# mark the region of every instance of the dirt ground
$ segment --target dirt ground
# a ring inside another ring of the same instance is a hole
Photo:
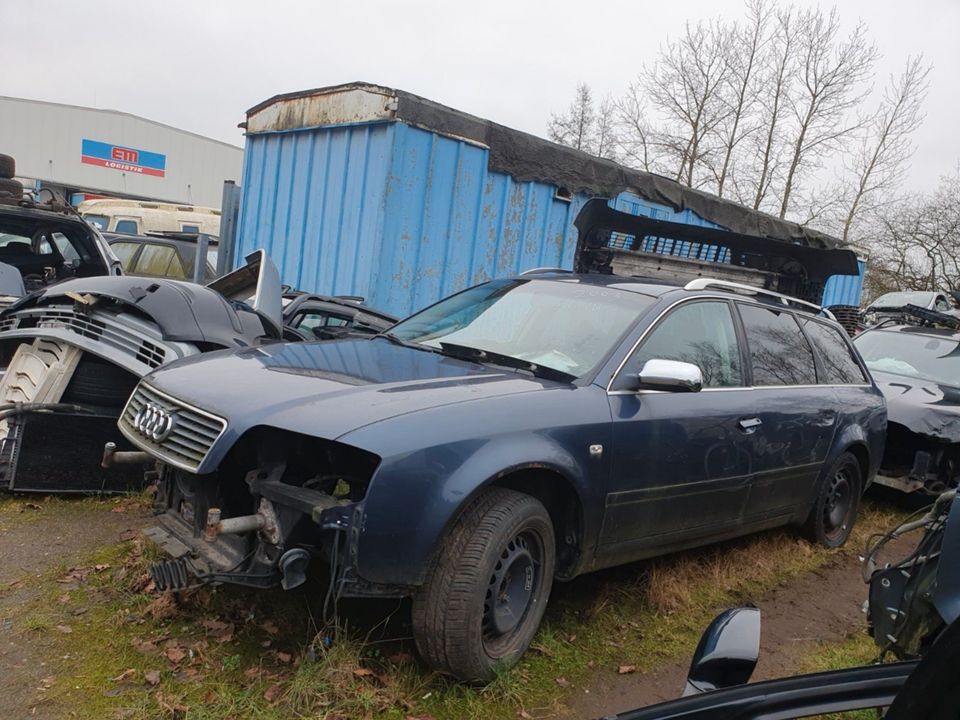
[[[838,642],[865,630],[866,622],[862,607],[867,595],[867,585],[861,581],[859,560],[852,554],[836,555],[827,566],[804,574],[782,585],[754,603],[761,611],[761,659],[750,681],[768,680],[797,673],[800,661],[816,644]],[[691,659],[684,656],[652,673],[616,675],[602,674],[571,706],[570,718],[602,717],[680,697]],[[916,541],[916,537],[906,537],[891,543],[885,551],[885,558],[903,556]]]
[[[87,608],[70,606],[66,621],[62,612],[38,633],[37,618],[21,609],[41,596],[55,597],[72,567],[88,560],[92,552],[131,538],[150,522],[144,502],[38,500],[34,508],[21,503],[12,513],[8,505],[0,515],[0,705],[0,718],[70,718],[70,711],[48,699],[46,691],[70,663],[70,657],[57,654],[58,632],[71,633],[69,613],[80,623]],[[756,601],[763,613],[762,659],[754,679],[777,677],[796,671],[798,660],[818,642],[838,642],[865,629],[861,607],[866,595],[854,551],[836,555],[826,566],[788,581]],[[596,718],[678,696],[689,662],[688,656],[671,660],[654,673],[618,675],[600,671],[579,686],[566,704],[569,718]]]
[[[50,656],[51,643],[45,634],[34,632],[29,619],[16,611],[44,592],[49,592],[50,573],[77,563],[97,548],[128,539],[147,524],[148,514],[141,504],[127,503],[52,501],[39,499],[34,502],[23,501],[18,512],[0,517],[0,670],[0,717],[10,720],[25,718],[63,718],[64,709],[50,707],[45,700],[45,691],[58,670],[59,662],[68,658]],[[82,614],[83,608],[76,608],[73,612]]]

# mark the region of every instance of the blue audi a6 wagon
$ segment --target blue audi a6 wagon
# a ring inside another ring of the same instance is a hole
[[[681,284],[597,274],[537,271],[480,284],[441,301],[372,338],[261,346],[185,359],[152,372],[136,388],[118,422],[123,434],[158,462],[157,525],[148,532],[172,557],[151,568],[158,589],[176,590],[208,582],[292,588],[302,583],[312,558],[329,575],[328,612],[344,597],[411,597],[414,634],[420,654],[433,666],[467,681],[483,683],[526,651],[541,621],[553,583],[598,569],[779,526],[795,525],[817,543],[836,548],[849,538],[862,492],[874,476],[883,451],[886,420],[884,400],[843,329],[816,306],[740,283],[704,278]]]

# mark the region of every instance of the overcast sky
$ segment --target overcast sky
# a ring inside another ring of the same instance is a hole
[[[549,112],[567,106],[579,80],[592,84],[597,95],[622,93],[642,63],[651,59],[667,36],[677,36],[686,20],[742,16],[741,0],[708,0],[573,2],[567,0],[460,3],[455,1],[343,2],[214,1],[66,0],[26,3],[21,0],[0,0],[0,30],[5,72],[0,75],[0,94],[121,110],[241,145],[244,139],[237,127],[246,109],[274,94],[359,80],[401,88],[506,125],[543,135]],[[960,135],[957,121],[960,99],[960,0],[841,0],[837,3],[846,26],[865,20],[881,53],[877,82],[900,70],[909,54],[922,53],[933,66],[924,125],[915,137],[917,148],[908,182],[912,189],[928,189],[960,162]],[[795,0],[797,6],[817,3]]]

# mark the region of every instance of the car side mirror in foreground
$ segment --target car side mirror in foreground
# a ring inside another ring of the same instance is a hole
[[[699,392],[702,388],[703,380],[700,368],[693,364],[679,361],[659,359],[649,359],[643,366],[638,376],[638,389],[658,390],[676,392]]]
[[[716,617],[702,635],[691,664],[683,694],[685,696],[744,684],[748,682],[759,658],[761,620],[759,609],[751,607],[729,609]]]

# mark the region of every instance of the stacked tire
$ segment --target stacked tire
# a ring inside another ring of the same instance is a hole
[[[14,179],[16,167],[14,158],[10,155],[0,154],[0,201],[7,200],[11,200],[18,201],[22,198],[23,190],[22,184]]]

